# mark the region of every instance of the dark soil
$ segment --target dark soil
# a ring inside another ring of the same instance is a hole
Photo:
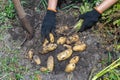
[[[87,48],[85,51],[81,52],[74,52],[72,56],[68,59],[64,61],[61,61],[61,62],[57,60],[56,55],[60,52],[66,49],[60,45],[59,46],[56,50],[43,55],[39,53],[39,51],[42,45],[40,39],[41,39],[40,32],[42,21],[44,17],[45,13],[45,11],[40,11],[42,12],[38,13],[33,10],[34,5],[30,11],[30,9],[26,9],[26,12],[31,16],[29,16],[31,23],[31,24],[34,28],[35,35],[34,36],[32,40],[28,40],[21,46],[24,53],[22,53],[20,54],[21,58],[20,63],[21,65],[26,66],[30,65],[31,66],[30,69],[31,71],[35,69],[40,69],[40,67],[44,66],[45,68],[47,59],[50,55],[54,56],[55,62],[55,68],[53,72],[49,73],[46,74],[42,73],[40,75],[42,78],[42,80],[89,80],[89,77],[94,74],[92,73],[91,73],[94,69],[94,73],[102,69],[102,65],[101,60],[105,59],[107,56],[107,54],[103,54],[106,52],[106,48],[102,44],[104,40],[101,36],[103,35],[99,34],[95,34],[97,33],[93,32],[93,29],[80,33],[78,33],[79,37],[80,37],[80,41],[82,41],[86,43],[87,44]],[[76,18],[73,14],[73,12],[70,12],[66,14],[64,11],[59,11],[57,14],[57,27],[67,26],[71,27],[75,24],[76,20]],[[8,31],[11,35],[13,40],[20,40],[22,44],[23,40],[24,42],[25,36],[25,31],[24,31],[21,26],[23,25],[17,23],[13,23],[14,28]],[[80,60],[76,66],[76,70],[71,73],[68,73],[64,72],[64,70],[66,66],[67,65],[69,60],[76,55],[80,56]],[[29,61],[31,60],[25,58],[26,53],[30,48],[34,49],[35,53],[36,56],[37,54],[40,58],[42,63],[41,65],[36,65],[33,61]],[[62,35],[57,34],[55,38],[57,39],[57,38]],[[25,80],[29,80],[28,76],[27,78],[25,74],[25,78],[27,79]],[[18,21],[19,23],[19,20]]]

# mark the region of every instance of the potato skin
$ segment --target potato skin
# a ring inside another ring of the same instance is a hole
[[[49,42],[46,38],[43,44],[43,47],[47,45]]]
[[[49,56],[47,62],[47,68],[51,73],[53,71],[54,67],[54,60],[53,56]]]
[[[53,43],[55,41],[54,36],[51,32],[49,35],[50,39],[50,42]]]
[[[31,60],[33,58],[34,50],[32,49],[31,48],[28,52],[28,58]]]
[[[51,43],[43,47],[42,52],[42,54],[44,54],[54,50],[57,48],[57,44],[56,44]]]
[[[69,29],[68,26],[61,26],[63,27],[58,27],[58,29],[56,29],[56,32],[60,34],[62,34],[67,30]]]
[[[63,46],[69,49],[72,49],[72,46],[68,45],[69,44],[64,44]]]
[[[60,52],[57,56],[58,60],[60,61],[68,59],[72,54],[73,50],[72,52],[72,49],[67,49],[67,50]]]
[[[75,45],[73,48],[73,51],[84,51],[86,48],[87,47],[86,44],[83,43],[79,45]]]
[[[71,35],[73,36],[68,37],[68,39],[66,41],[67,44],[71,44],[79,40],[79,36],[76,34]]]
[[[35,56],[34,54],[33,59],[37,65],[41,64],[41,62],[40,58],[36,55]]]
[[[71,59],[70,59],[69,63],[76,63],[74,64],[78,63],[79,59],[79,56],[75,56]]]
[[[74,63],[70,63],[66,66],[65,71],[66,72],[68,72],[69,73],[75,70],[76,64]]]
[[[64,44],[65,43],[67,38],[65,37],[61,37],[57,40],[57,44]]]
[[[41,67],[40,70],[41,72],[45,72],[49,70],[45,67]]]

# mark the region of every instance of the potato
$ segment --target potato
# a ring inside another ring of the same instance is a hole
[[[28,52],[28,58],[31,59],[33,58],[34,50],[32,49],[31,48]]]
[[[68,26],[61,26],[63,27],[58,27],[58,29],[56,29],[56,32],[60,34],[64,34],[62,33],[69,29]]]
[[[71,44],[79,40],[79,36],[76,34],[71,35],[73,36],[68,37],[68,39],[66,41],[67,44]]]
[[[54,41],[54,37],[52,33],[49,34],[50,40],[50,42],[53,43]]]
[[[61,37],[57,40],[57,44],[64,44],[65,43],[67,38],[65,37]]]
[[[34,62],[38,65],[42,63],[41,62],[40,58],[36,55],[34,55],[33,58]]]
[[[79,45],[75,45],[73,48],[73,51],[84,51],[86,48],[86,44],[83,43]]]
[[[83,43],[79,40],[77,42],[76,41],[74,45],[79,45]]]
[[[78,63],[79,59],[79,56],[75,56],[68,62],[71,63],[76,63],[74,64]]]
[[[68,59],[72,54],[73,50],[72,52],[72,49],[67,49],[67,50],[60,52],[57,56],[58,60],[60,61]]]
[[[65,72],[69,72],[67,73],[74,71],[74,70],[76,66],[76,64],[74,63],[70,63],[66,66],[65,71]]]
[[[49,42],[46,38],[43,44],[43,46],[46,46]]]
[[[51,43],[43,47],[42,52],[39,52],[43,54],[44,54],[54,50],[57,48],[57,44],[53,44]]]
[[[72,46],[65,44],[63,46],[69,49],[72,49]]]
[[[53,56],[49,56],[47,62],[47,67],[50,72],[52,72],[54,68],[54,60]]]
[[[40,70],[41,72],[45,72],[49,70],[45,67],[41,67]]]

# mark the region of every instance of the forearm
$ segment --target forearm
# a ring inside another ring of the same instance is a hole
[[[48,10],[52,10],[56,12],[56,9],[58,0],[49,0],[48,3]]]
[[[95,7],[96,10],[100,13],[102,13],[114,4],[119,0],[104,0],[100,5]]]

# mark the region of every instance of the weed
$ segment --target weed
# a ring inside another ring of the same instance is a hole
[[[109,75],[108,78],[107,76],[108,80],[120,80],[120,77],[119,70],[116,70],[116,67],[117,69],[120,65],[120,58],[118,58],[118,59],[104,69],[95,75],[92,79],[92,80],[96,80],[100,77],[106,74],[107,73],[109,73]],[[99,80],[100,80],[100,79],[99,78]]]
[[[120,9],[120,1],[118,1],[117,4],[116,4],[112,7],[106,11],[102,14],[102,20],[105,22],[103,23],[107,25],[110,24],[112,21],[112,24],[119,26],[120,26],[120,18],[119,20],[120,16],[120,13],[119,15]]]
[[[8,0],[8,3],[5,7],[5,11],[6,17],[10,18],[11,19],[15,17],[15,11],[13,2],[10,0]]]
[[[37,7],[45,10],[47,9],[47,0],[40,0],[39,5],[38,3]]]

